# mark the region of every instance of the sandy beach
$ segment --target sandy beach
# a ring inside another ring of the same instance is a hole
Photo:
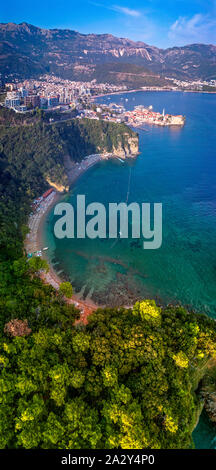
[[[42,237],[43,229],[43,225],[47,215],[47,213],[57,202],[63,194],[54,190],[49,196],[44,199],[42,198],[36,209],[30,214],[28,225],[30,230],[25,240],[24,245],[26,253],[30,256],[34,255],[39,256],[47,260],[46,251],[43,251],[44,246]],[[111,154],[100,155],[99,153],[85,157],[81,162],[77,163],[71,162],[68,157],[65,157],[65,165],[68,175],[70,186],[85,172],[91,167],[103,159],[111,157]],[[71,299],[64,299],[68,304],[72,304],[79,309],[81,314],[79,322],[86,324],[88,316],[99,307],[90,300],[80,300],[75,293]],[[49,266],[49,272],[40,274],[41,279],[46,283],[51,284],[57,291],[62,281],[50,264]]]
[[[27,254],[31,254],[35,253],[43,248],[42,243],[41,235],[41,231],[43,224],[45,218],[48,210],[57,202],[60,197],[61,193],[56,193],[58,192],[54,191],[45,201],[41,201],[41,204],[39,204],[38,209],[30,215],[28,223],[29,229],[30,230],[25,240],[24,246]]]

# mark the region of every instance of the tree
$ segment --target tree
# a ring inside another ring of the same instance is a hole
[[[31,272],[34,273],[38,273],[39,271],[43,271],[48,272],[49,270],[49,266],[46,260],[45,260],[40,257],[35,256],[29,259],[29,267]]]
[[[70,282],[64,282],[60,284],[59,289],[59,293],[68,298],[71,298],[73,294],[73,290],[72,286]]]
[[[133,314],[136,315],[140,315],[141,319],[152,323],[156,325],[159,325],[161,320],[161,310],[160,308],[156,306],[156,304],[154,300],[145,300],[141,302],[136,302],[133,308]]]

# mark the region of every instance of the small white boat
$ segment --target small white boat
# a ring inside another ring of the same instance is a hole
[[[120,158],[118,158],[118,160],[124,163],[124,162],[125,161]]]
[[[44,247],[43,250],[44,251],[48,250],[50,248],[48,247]]]

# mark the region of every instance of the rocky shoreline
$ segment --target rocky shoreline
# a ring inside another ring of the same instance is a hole
[[[200,393],[202,398],[204,402],[204,407],[211,422],[215,425],[216,425],[216,359],[211,359],[213,360],[209,361],[208,367],[205,375],[201,384],[201,389]]]

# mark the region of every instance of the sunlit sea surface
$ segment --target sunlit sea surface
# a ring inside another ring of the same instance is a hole
[[[190,308],[216,318],[216,126],[215,121],[216,95],[193,93],[169,92],[137,92],[96,98],[98,103],[109,103],[113,102],[124,105],[129,111],[136,105],[152,106],[155,111],[165,111],[172,114],[182,114],[186,116],[186,122],[184,128],[158,127],[146,124],[143,129],[139,130],[141,154],[134,160],[130,160],[123,163],[119,160],[103,162],[92,168],[79,179],[69,194],[62,199],[75,205],[77,194],[86,194],[86,204],[94,201],[101,202],[107,207],[109,202],[125,202],[129,191],[128,202],[161,202],[163,206],[163,246],[157,250],[143,250],[142,240],[134,239],[101,240],[78,239],[56,240],[53,234],[54,216],[51,210],[44,226],[44,243],[50,247],[47,253],[56,271],[72,281],[74,289],[85,298],[90,297],[100,303],[131,305],[136,298],[154,298],[160,303],[180,303]],[[216,431],[203,414],[194,435],[196,447],[215,447]]]

